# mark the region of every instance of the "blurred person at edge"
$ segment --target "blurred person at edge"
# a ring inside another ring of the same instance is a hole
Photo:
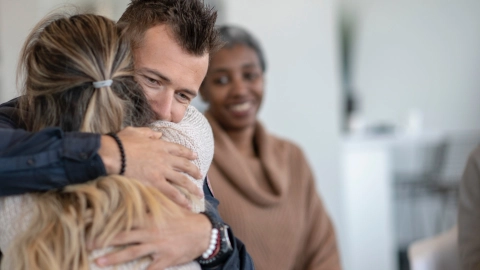
[[[341,269],[334,228],[319,196],[316,191],[313,174],[301,149],[293,143],[269,134],[263,125],[256,118],[262,102],[264,90],[264,73],[266,69],[265,59],[258,41],[244,29],[232,26],[221,26],[218,31],[225,46],[212,55],[208,71],[200,89],[201,96],[209,105],[205,114],[213,130],[215,142],[214,158],[208,174],[217,198],[222,201],[219,210],[222,216],[248,248],[257,269],[265,270],[276,269],[321,269],[330,270]]]
[[[458,230],[458,238],[459,252],[462,269],[467,270],[480,269],[480,234],[477,232],[480,227],[480,145],[471,154],[467,162],[460,185],[459,193]]]

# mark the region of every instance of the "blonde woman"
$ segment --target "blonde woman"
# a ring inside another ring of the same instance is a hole
[[[129,43],[123,35],[123,31],[110,20],[99,15],[52,15],[40,22],[29,36],[23,49],[19,71],[24,74],[23,95],[20,101],[21,117],[27,131],[36,131],[48,127],[59,127],[66,131],[109,133],[116,139],[114,133],[126,126],[145,126],[153,119],[147,102],[141,90],[133,79],[133,69]],[[116,235],[141,225],[152,219],[161,226],[166,217],[173,218],[185,215],[185,211],[169,200],[155,188],[146,186],[135,180],[119,176],[107,176],[85,184],[74,185],[40,194],[32,194],[2,198],[0,202],[0,250],[5,253],[1,269],[100,269],[91,261],[96,257],[113,249],[107,247]],[[152,258],[147,257],[115,267],[103,269],[147,269]],[[197,262],[190,262],[175,269],[201,269]],[[101,247],[92,252],[88,249],[88,243],[95,243]],[[159,122],[154,124],[159,127],[168,132]],[[189,116],[196,116],[195,111],[190,111]],[[203,131],[208,133],[208,124]],[[120,152],[124,151],[119,141]]]

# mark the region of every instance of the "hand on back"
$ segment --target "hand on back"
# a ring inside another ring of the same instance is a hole
[[[183,172],[188,174],[197,179],[201,178],[200,170],[190,161],[196,158],[196,154],[187,148],[183,146],[161,140],[161,133],[152,131],[150,128],[139,128],[127,127],[117,134],[123,145],[126,157],[126,163],[125,176],[132,177],[146,184],[156,187],[170,199],[185,208],[189,208],[189,202],[182,193],[170,183],[173,183],[184,188],[192,194],[203,197],[202,193],[196,186]],[[120,151],[115,141],[110,136],[102,136],[101,145],[99,153],[105,165],[108,174],[120,173]]]
[[[111,246],[128,246],[120,250],[106,255],[96,259],[96,263],[104,267],[124,263],[147,256],[151,256],[152,260],[148,270],[165,269],[165,268],[190,262],[201,255],[208,247],[210,240],[211,231],[212,227],[211,223],[205,215],[199,214],[184,210],[181,215],[166,215],[162,223],[157,223],[154,219],[149,217],[144,225],[134,224],[134,230],[121,233],[112,240]],[[101,243],[96,243],[96,248],[101,247]]]

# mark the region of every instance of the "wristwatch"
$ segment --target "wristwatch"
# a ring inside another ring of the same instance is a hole
[[[228,225],[215,221],[208,212],[202,212],[202,214],[206,215],[212,224],[212,230],[218,230],[218,241],[217,239],[218,252],[212,257],[206,259],[201,256],[195,260],[202,266],[208,268],[213,267],[219,266],[225,262],[233,252],[233,247],[229,237],[229,232],[230,228]]]

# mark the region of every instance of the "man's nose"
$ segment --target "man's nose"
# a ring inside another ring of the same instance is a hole
[[[156,107],[154,109],[158,120],[168,121],[172,121],[172,114],[171,114],[173,99],[173,94],[167,93],[165,93],[162,95],[157,96]]]

